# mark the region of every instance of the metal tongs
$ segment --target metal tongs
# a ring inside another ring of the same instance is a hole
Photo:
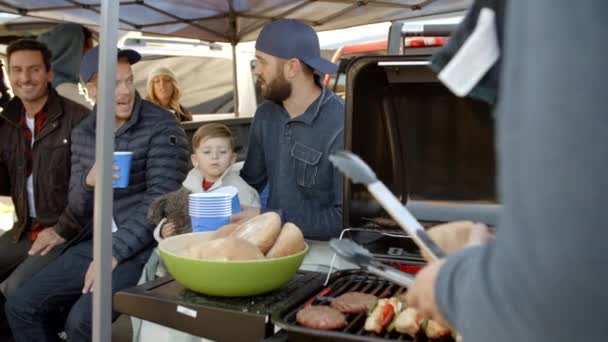
[[[330,247],[340,256],[346,260],[355,264],[373,274],[380,276],[393,282],[399,285],[407,288],[412,285],[414,278],[410,275],[386,265],[374,259],[372,254],[365,248],[349,239],[332,239],[329,243]]]
[[[329,159],[334,165],[338,169],[348,177],[355,183],[363,184],[379,203],[388,213],[411,237],[420,248],[425,251],[435,260],[446,257],[445,252],[431,239],[417,219],[413,217],[409,211],[379,179],[367,164],[363,160],[353,153],[346,151],[339,151],[329,156]]]
[[[409,211],[394,195],[376,176],[376,175],[364,161],[356,155],[347,151],[340,151],[331,155],[329,159],[337,168],[355,183],[359,183],[365,185],[368,190],[389,214],[411,237],[418,246],[425,251],[435,260],[446,257],[445,252],[431,239],[417,219],[413,217]],[[370,272],[384,277],[400,285],[409,286],[413,283],[413,278],[410,276],[395,270],[399,274],[395,275],[387,267],[380,269],[380,273],[374,268],[376,264],[372,262],[367,268]],[[330,245],[337,253],[343,257],[344,248],[348,248],[348,240],[336,240],[334,239],[330,241]],[[351,261],[360,260],[365,260],[361,255],[365,256],[365,252],[372,256],[366,249],[351,241],[354,245],[360,247],[364,252],[352,246],[355,255]],[[410,277],[410,281],[401,281],[405,275]],[[457,334],[456,340],[462,341],[461,335]]]

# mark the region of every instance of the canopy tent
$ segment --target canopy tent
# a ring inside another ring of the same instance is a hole
[[[331,30],[367,24],[460,12],[464,11],[472,1],[468,0],[119,0],[115,0],[119,5],[118,29],[126,31],[139,31],[145,33],[199,39],[204,41],[236,43],[254,40],[263,26],[270,21],[281,18],[292,18],[307,22],[318,31]],[[76,22],[90,26],[98,26],[101,21],[101,0],[0,0],[0,11],[27,16],[5,24],[6,28],[17,28],[22,27],[31,30],[47,28],[50,21],[67,22]],[[248,113],[247,102],[239,103],[239,91],[237,78],[236,49],[233,49],[233,88],[235,115],[240,116],[243,112]],[[354,37],[344,37],[350,40]]]
[[[270,21],[282,18],[298,19],[307,22],[318,31],[330,30],[366,24],[462,11],[467,8],[472,0],[272,0],[120,0],[119,21],[119,29],[139,31],[154,34],[168,35],[205,40],[235,43],[254,40],[261,28]],[[100,22],[101,12],[101,0],[1,0],[0,11],[60,21],[68,21],[97,26]]]
[[[95,262],[93,304],[93,342],[111,341],[111,248],[112,242],[111,229],[98,229],[112,226],[112,154],[114,143],[114,120],[108,120],[114,111],[114,93],[117,33],[119,29],[134,30],[155,34],[170,35],[212,41],[230,42],[235,46],[238,42],[253,40],[261,28],[270,21],[283,18],[299,19],[308,23],[318,31],[343,28],[360,25],[464,11],[472,1],[466,0],[152,0],[0,0],[0,11],[64,22],[73,22],[100,27],[100,48],[97,120],[96,157],[97,178],[95,187],[94,222],[94,256]]]

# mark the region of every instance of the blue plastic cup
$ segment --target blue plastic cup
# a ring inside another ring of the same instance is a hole
[[[115,151],[113,155],[113,163],[119,167],[119,170],[113,173],[119,176],[119,178],[113,180],[113,188],[124,188],[128,187],[129,183],[130,170],[133,152],[125,151]]]
[[[232,214],[235,214],[240,212],[241,211],[240,202],[238,195],[238,190],[236,187],[232,186],[225,186],[220,188],[219,188],[214,191],[216,193],[221,194],[221,193],[229,195],[231,204]]]
[[[192,231],[194,232],[215,231],[221,227],[228,224],[230,221],[230,216],[208,217],[199,217],[191,216],[192,227]]]
[[[230,216],[232,213],[231,209],[227,211],[218,212],[202,211],[189,211],[189,215],[196,217],[211,217]]]
[[[240,202],[238,195],[239,194],[235,194],[232,198],[232,214],[236,214],[240,212],[241,211]]]

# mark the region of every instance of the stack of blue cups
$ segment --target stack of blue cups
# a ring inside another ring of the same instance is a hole
[[[223,226],[229,223],[232,212],[232,204],[233,196],[230,194],[218,192],[212,192],[210,193],[194,193],[189,195],[189,214],[191,218],[193,232],[210,231],[214,231]]]
[[[241,211],[240,202],[238,195],[238,190],[236,187],[232,186],[225,186],[217,189],[213,192],[219,193],[219,192],[228,194],[231,196],[232,200],[232,214],[236,214],[240,212]]]

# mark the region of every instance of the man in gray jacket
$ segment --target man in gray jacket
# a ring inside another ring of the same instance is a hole
[[[154,247],[153,226],[147,221],[147,210],[152,201],[158,196],[178,189],[187,172],[189,151],[185,133],[177,124],[172,114],[151,103],[141,99],[135,90],[131,65],[141,58],[138,53],[132,50],[118,51],[115,117],[115,151],[133,151],[129,187],[114,190],[113,217],[116,227],[102,227],[113,230],[112,293],[137,284],[142,268]],[[90,238],[70,248],[61,256],[39,273],[8,299],[6,306],[7,316],[16,341],[57,341],[57,334],[51,327],[57,308],[74,304],[69,313],[65,328],[69,341],[86,341],[91,339],[92,299],[91,291],[93,286],[92,242]],[[59,220],[58,225],[62,230],[90,229],[93,209],[93,187],[95,183],[95,139],[96,115],[91,115],[72,131],[72,168],[68,210]],[[97,70],[99,50],[95,47],[85,55],[81,69],[81,77],[90,87]]]
[[[495,239],[486,245],[468,248],[444,261],[433,263],[418,274],[415,284],[409,291],[408,303],[421,309],[425,315],[445,320],[463,335],[464,341],[605,341],[608,335],[608,278],[604,272],[608,263],[605,234],[608,214],[604,200],[608,191],[608,122],[605,84],[608,76],[605,65],[607,53],[605,19],[608,15],[608,1],[598,0],[581,2],[575,7],[567,0],[507,1],[505,41],[499,108],[497,113],[500,190],[504,209]]]

